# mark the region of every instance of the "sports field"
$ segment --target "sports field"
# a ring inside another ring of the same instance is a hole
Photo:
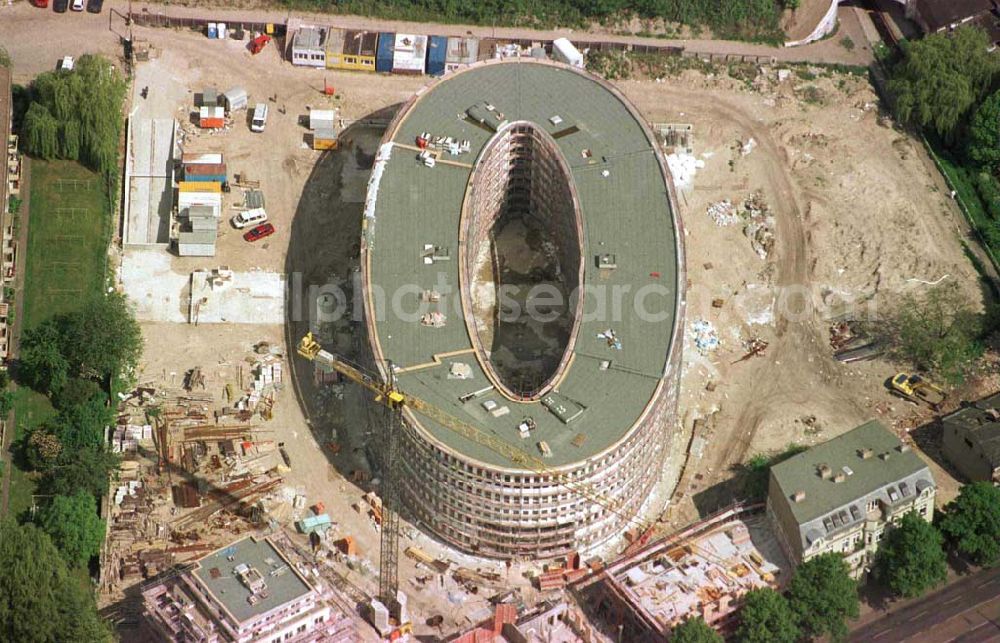
[[[50,316],[75,310],[89,297],[99,293],[105,280],[107,249],[110,232],[110,212],[99,175],[74,162],[33,160],[31,164],[31,180],[30,215],[24,293],[25,311],[24,328],[28,330]]]

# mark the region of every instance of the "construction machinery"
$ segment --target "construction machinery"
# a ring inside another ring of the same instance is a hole
[[[382,485],[382,522],[379,597],[387,607],[395,604],[398,588],[398,546],[399,524],[396,465],[403,409],[420,413],[447,429],[475,442],[512,462],[516,466],[544,474],[568,490],[614,513],[622,514],[624,499],[609,498],[589,484],[573,480],[564,474],[553,470],[541,459],[444,411],[425,401],[404,393],[397,388],[391,363],[386,370],[388,381],[324,350],[309,331],[296,346],[298,354],[325,369],[337,372],[375,394],[375,401],[392,412],[387,425],[388,430],[383,438],[384,450]],[[627,520],[637,524],[644,533],[650,526],[630,516],[624,516]]]
[[[893,393],[905,399],[918,403],[925,403],[937,411],[946,398],[946,393],[939,387],[918,375],[902,372],[896,374],[890,381],[890,387]]]

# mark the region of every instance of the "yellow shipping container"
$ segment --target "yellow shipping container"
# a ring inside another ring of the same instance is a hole
[[[218,182],[197,182],[186,181],[177,183],[179,192],[207,192],[222,193],[222,184]]]

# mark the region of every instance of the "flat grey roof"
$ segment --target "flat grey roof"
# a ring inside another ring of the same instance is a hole
[[[308,594],[313,589],[298,573],[295,569],[267,539],[256,540],[252,537],[248,537],[205,556],[199,561],[194,573],[201,585],[241,623]],[[262,575],[267,586],[268,597],[251,604],[248,599],[253,594],[240,580],[235,571],[235,567],[242,564],[254,568]]]
[[[293,48],[317,48],[323,46],[325,37],[327,30],[321,27],[302,27],[297,31],[293,37]]]
[[[400,389],[539,457],[538,441],[546,441],[553,453],[545,462],[556,467],[578,462],[608,449],[630,431],[662,382],[674,330],[677,296],[678,252],[673,209],[653,136],[609,84],[565,66],[528,60],[484,63],[456,72],[431,85],[412,102],[388,134],[394,146],[377,183],[377,197],[365,233],[370,283],[386,293],[386,311],[376,321],[376,336],[384,357],[396,364]],[[494,391],[463,404],[458,397],[491,385],[474,353],[464,321],[458,313],[459,262],[455,260],[424,265],[421,260],[424,244],[435,244],[458,257],[459,223],[471,168],[439,163],[431,169],[418,162],[414,139],[423,132],[471,141],[471,153],[441,158],[472,165],[494,133],[466,118],[466,109],[485,100],[512,121],[529,121],[553,135],[569,167],[578,192],[584,228],[585,285],[599,289],[623,288],[620,319],[592,319],[584,315],[572,360],[556,391],[585,410],[567,424],[539,403],[514,403]],[[505,458],[421,416],[422,424],[433,437],[470,458],[497,466],[517,468]],[[404,311],[418,310],[420,291],[433,288],[442,293],[440,308],[449,318],[444,328],[434,328],[390,314],[394,292]],[[643,303],[657,317],[642,319],[634,312],[638,293],[644,286],[661,287],[662,293],[648,296]],[[595,256],[607,252],[617,254],[617,270],[599,272],[594,265]],[[510,407],[510,414],[496,419],[480,405],[487,398]],[[472,379],[449,379],[449,370],[454,361],[470,365]],[[516,426],[528,415],[538,424],[529,441],[521,439]],[[611,328],[621,340],[621,350],[612,349],[598,334]]]
[[[1000,466],[1000,421],[993,419],[995,416],[987,411],[994,410],[1000,410],[1000,393],[980,400],[974,404],[968,405],[942,418],[942,423],[947,426],[952,426],[956,428],[962,437],[977,445],[992,466]]]
[[[799,525],[820,517],[886,486],[924,470],[928,471],[928,482],[932,482],[927,464],[911,450],[899,451],[901,441],[879,422],[873,420],[776,465],[771,468],[772,481],[778,485]],[[845,473],[845,479],[840,483],[820,477],[818,467],[825,464],[832,469],[832,474]],[[797,491],[805,491],[805,499],[797,503],[791,498]],[[860,455],[864,449],[871,449],[872,455],[866,459]],[[845,465],[853,472],[849,476],[842,470]],[[879,456],[886,453],[888,459]]]

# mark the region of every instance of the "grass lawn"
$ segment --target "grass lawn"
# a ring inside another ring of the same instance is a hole
[[[100,177],[77,163],[66,161],[47,162],[33,159],[31,163],[29,227],[24,285],[24,313],[22,332],[54,315],[75,310],[88,298],[102,292],[106,271],[106,253],[110,230],[110,213]],[[56,413],[48,398],[21,386],[15,394],[15,440]],[[25,472],[12,465],[9,504],[9,515],[16,517],[29,507],[37,483]]]
[[[18,440],[28,430],[47,420],[55,415],[55,410],[47,397],[25,387],[19,387],[14,395],[14,404],[16,423],[14,439]],[[10,516],[17,517],[31,506],[32,495],[35,491],[36,483],[27,472],[23,471],[16,466],[11,466],[10,492],[8,510]]]
[[[100,176],[75,162],[31,160],[31,190],[24,300],[24,329],[30,329],[48,317],[77,309],[85,299],[101,291],[104,283],[108,241],[110,229],[110,212]]]

